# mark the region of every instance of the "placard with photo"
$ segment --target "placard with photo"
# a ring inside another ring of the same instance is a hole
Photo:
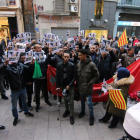
[[[16,48],[13,46],[8,46],[8,50],[14,50]]]
[[[10,51],[12,50],[8,51],[8,55],[9,63],[17,63],[17,62],[19,59],[20,53],[22,52],[18,51]]]
[[[37,62],[40,62],[45,61],[44,53],[42,52],[36,52],[34,53],[34,57],[35,57]]]
[[[28,52],[26,52],[25,55],[25,64],[28,63],[30,63],[31,62],[33,58],[32,53],[34,52],[30,51]]]
[[[13,46],[13,42],[9,42],[8,45],[9,46]]]

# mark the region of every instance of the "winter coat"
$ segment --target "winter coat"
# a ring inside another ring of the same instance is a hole
[[[137,38],[136,40],[133,41],[133,46],[135,46],[137,42],[138,43],[139,42]]]
[[[74,84],[76,77],[75,67],[74,64],[68,61],[67,65],[66,63],[67,78],[67,82],[69,83],[68,86],[70,86],[74,85]],[[56,86],[57,88],[62,87],[63,87],[63,62],[64,61],[60,62],[57,64],[56,71]]]
[[[123,78],[117,81],[117,82],[115,85],[115,80],[117,80],[117,76],[116,75],[112,78],[114,78],[114,81],[112,85],[111,86],[115,89],[121,89],[121,92],[123,96],[127,106],[127,100],[129,88],[130,85],[133,84],[134,80],[134,78],[131,74],[128,78]],[[120,109],[116,108],[113,102],[112,102],[110,98],[109,97],[106,107],[107,110],[108,108],[108,112],[116,116],[123,117],[124,117],[125,113],[125,110]]]
[[[98,70],[96,66],[92,61],[91,57],[89,56],[87,56],[87,60],[85,62],[81,61],[77,64],[77,83],[79,91],[80,94],[87,95],[92,95],[93,93],[93,85],[98,78],[99,78],[99,74]],[[88,84],[89,83],[91,84]]]
[[[96,53],[95,52],[95,57],[94,61],[92,60],[96,65],[97,69],[99,64],[99,59]],[[91,59],[92,57],[92,55],[91,57],[92,53],[90,53]]]
[[[112,47],[118,49],[118,41],[117,40],[113,43]]]
[[[134,55],[122,54],[121,55],[120,53],[119,58],[123,60],[121,60],[122,66],[123,67],[127,67],[134,62],[135,62],[135,58]]]

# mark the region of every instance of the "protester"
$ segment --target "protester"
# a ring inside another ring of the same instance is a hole
[[[53,106],[52,105],[49,101],[48,99],[48,95],[47,86],[46,87],[47,83],[47,75],[46,73],[48,64],[47,59],[43,62],[39,62],[40,67],[42,75],[42,77],[40,78],[35,79],[35,90],[36,104],[36,112],[38,112],[40,108],[40,91],[42,87],[42,92],[45,98],[45,103],[49,105],[49,106]],[[42,52],[42,48],[41,45],[37,44],[36,44],[34,48],[35,52]]]
[[[138,43],[134,46],[134,54],[137,55],[140,50],[140,42]]]
[[[17,102],[19,98],[20,95],[22,102],[22,107],[24,111],[25,116],[29,116],[33,117],[34,115],[28,111],[28,109],[26,99],[26,88],[25,75],[27,71],[28,70],[32,67],[30,66],[31,67],[26,66],[21,63],[16,63],[18,64],[14,63],[9,65],[8,66],[9,60],[6,60],[4,64],[3,71],[5,74],[5,71],[8,76],[11,90],[11,95],[12,109],[12,113],[14,117],[13,125],[16,126],[18,122],[18,117],[17,106]],[[32,59],[32,61],[31,65],[32,64],[34,63]]]
[[[137,37],[135,37],[133,42],[133,46],[134,46],[138,43],[140,42],[138,41]]]
[[[117,61],[117,58],[113,51],[111,47],[107,47],[106,50],[102,50],[101,52],[101,56],[99,58],[99,63],[98,68],[100,75],[100,79],[99,77],[98,83],[104,82],[103,81],[103,79],[108,80],[111,78],[112,78],[113,75],[112,70],[112,63]]]
[[[120,54],[127,53],[127,51],[124,47],[123,45],[121,48],[120,46]]]
[[[132,47],[130,47],[127,52],[128,53],[122,54],[119,55],[119,59],[121,59],[122,67],[127,67],[134,62],[135,62],[134,52],[134,48]]]
[[[48,59],[48,63],[56,68],[58,63],[63,61],[63,57],[62,59],[63,54],[63,50],[64,49],[60,48],[58,53],[56,55],[52,55],[52,48],[49,47],[49,52]],[[54,100],[58,99],[57,98],[56,94],[55,96],[54,94]],[[61,102],[61,97],[59,97],[59,102]]]
[[[63,115],[64,118],[68,116],[70,113],[70,124],[74,125],[74,119],[73,115],[74,109],[74,83],[76,76],[75,68],[73,64],[70,62],[69,61],[70,55],[68,51],[65,51],[63,54],[63,61],[59,63],[58,64],[56,70],[56,90],[60,90],[60,86],[62,90],[62,91],[66,90],[66,92],[65,94],[67,94],[68,98],[67,100],[66,95],[64,97],[65,105],[65,109],[66,109]]]
[[[79,92],[81,96],[81,113],[79,114],[79,118],[82,118],[85,114],[85,99],[86,97],[88,107],[89,107],[90,116],[89,125],[93,125],[94,123],[94,117],[93,108],[92,99],[93,89],[93,85],[98,78],[99,78],[99,74],[95,64],[92,61],[91,57],[87,55],[89,54],[88,53],[87,51],[83,49],[84,50],[79,50],[78,55],[78,56],[80,60],[80,61],[77,66],[77,79],[78,77],[77,81]]]
[[[127,99],[129,88],[130,85],[133,84],[134,80],[134,78],[131,74],[130,76],[130,70],[129,72],[126,68],[122,67],[117,70],[117,74],[113,77],[114,79],[114,81],[112,85],[107,88],[108,90],[111,89],[120,89],[124,99],[126,103],[127,106]],[[113,118],[110,125],[109,124],[108,128],[115,128],[117,125],[119,121],[120,117],[124,117],[125,113],[125,110],[120,109],[115,107],[114,103],[112,101],[109,96],[109,98],[106,106],[106,111],[105,116],[101,119],[99,119],[99,122],[102,123],[107,123],[113,114]]]
[[[98,68],[99,60],[96,53],[96,46],[94,45],[93,44],[90,48],[90,55],[92,59],[92,63],[93,61],[95,63],[97,68]]]
[[[4,76],[4,74],[2,74],[1,69],[2,68],[4,64],[1,57],[0,58],[0,88],[1,98],[5,100],[8,100],[8,97],[6,95],[6,91],[3,84]]]
[[[119,38],[117,37],[115,37],[115,41],[112,46],[114,48],[118,49],[118,42]]]
[[[96,52],[98,58],[101,54],[99,47],[99,43],[97,42],[93,44],[96,46]]]

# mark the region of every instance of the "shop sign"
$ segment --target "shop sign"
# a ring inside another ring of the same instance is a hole
[[[78,24],[74,23],[76,24],[67,24],[59,23],[61,24],[58,23],[57,27],[78,27]]]
[[[62,20],[54,20],[48,19],[44,19],[43,18],[42,23],[58,23],[56,24],[61,23],[62,23]]]
[[[63,20],[54,20],[48,19],[44,19],[43,18],[42,23],[57,23],[57,27],[78,27],[79,25],[75,23],[73,24],[65,24],[64,25]]]
[[[16,4],[15,0],[9,0],[9,5],[16,5]]]
[[[7,6],[7,1],[5,0],[0,0],[0,7],[3,6]]]
[[[37,10],[41,12],[44,11],[44,7],[40,5],[38,5],[37,8]]]
[[[126,21],[118,21],[118,26],[140,26],[140,22],[136,22]]]

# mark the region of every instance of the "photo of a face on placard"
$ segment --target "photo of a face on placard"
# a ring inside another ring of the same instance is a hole
[[[106,46],[110,46],[111,45],[111,41],[109,40],[106,41]]]
[[[45,61],[44,54],[43,52],[35,52],[34,55],[36,59],[37,62]]]
[[[10,63],[17,63],[17,62],[19,59],[20,53],[22,52],[16,51],[8,51],[8,58]]]

